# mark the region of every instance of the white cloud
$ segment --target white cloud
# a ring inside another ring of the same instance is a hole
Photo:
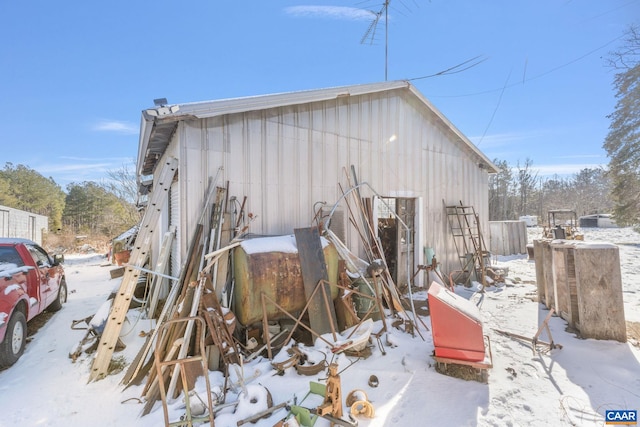
[[[357,21],[369,21],[375,18],[375,13],[369,10],[349,7],[335,6],[316,6],[308,5],[306,6],[297,6],[287,7],[284,9],[287,14],[295,16],[310,17],[317,17],[337,19]]]
[[[538,176],[551,176],[555,175],[562,176],[573,175],[578,173],[584,169],[591,169],[602,168],[606,169],[607,165],[605,164],[588,164],[584,163],[582,164],[560,164],[538,165],[532,165],[531,170],[538,173]]]
[[[130,135],[136,134],[140,131],[138,126],[128,122],[113,121],[103,120],[94,126],[92,129],[98,131],[113,132]]]
[[[575,154],[577,155],[558,156],[558,158],[565,159],[574,159],[593,158],[601,158],[604,156],[601,154]]]
[[[95,163],[91,164],[85,163],[80,163],[76,164],[68,164],[52,165],[41,167],[40,168],[41,171],[51,173],[55,172],[56,173],[70,172],[83,171],[101,171],[105,170],[112,165],[109,163]]]
[[[123,164],[135,164],[136,160],[135,158],[121,157],[100,157],[99,160],[102,162],[107,161],[111,164],[117,162]],[[69,156],[61,156],[58,158],[62,159],[81,162],[94,162],[98,161],[98,159],[94,158],[79,157]]]
[[[108,171],[116,170],[122,167],[126,164],[136,164],[131,158],[118,157],[102,158],[88,158],[64,156],[58,158],[62,161],[58,163],[43,164],[33,168],[44,176],[53,178],[55,182],[63,187],[72,182],[94,181],[99,182],[107,178]]]

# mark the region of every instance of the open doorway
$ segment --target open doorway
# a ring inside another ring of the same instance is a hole
[[[376,210],[377,216],[378,234],[390,274],[397,285],[407,284],[415,268],[415,238],[416,198],[382,198],[378,204]]]

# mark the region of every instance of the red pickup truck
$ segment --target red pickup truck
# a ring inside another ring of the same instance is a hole
[[[24,351],[27,334],[27,322],[46,309],[56,311],[61,309],[67,298],[67,288],[63,269],[61,265],[63,259],[63,255],[50,256],[46,251],[31,240],[14,238],[0,238],[0,367],[6,367],[15,363]]]

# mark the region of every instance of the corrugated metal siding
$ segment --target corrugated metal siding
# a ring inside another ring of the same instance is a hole
[[[0,206],[0,237],[20,238],[29,239],[41,245],[43,240],[43,234],[48,232],[48,217],[41,215],[32,213],[25,211],[4,206]]]
[[[170,270],[169,275],[175,277],[179,277],[181,273],[181,252],[179,247],[180,237],[182,235],[179,218],[180,218],[180,194],[178,181],[174,181],[170,186],[169,199],[169,213],[168,217],[169,227],[174,226],[176,227],[176,233],[171,245]]]
[[[359,181],[368,183],[382,196],[423,197],[423,228],[418,240],[435,249],[436,255],[445,269],[458,268],[458,261],[444,214],[443,203],[473,205],[480,216],[484,229],[488,231],[488,175],[470,155],[470,151],[434,113],[416,99],[394,91],[351,97],[346,96],[327,101],[234,114],[181,123],[181,128],[171,145],[184,141],[179,151],[181,188],[183,192],[182,225],[191,227],[195,224],[209,177],[215,176],[217,168],[222,165],[224,169],[219,186],[229,181],[230,189],[229,196],[247,197],[246,209],[259,217],[252,223],[250,231],[257,234],[289,234],[297,227],[307,227],[312,223],[314,202],[324,201],[330,206],[341,196],[340,185],[345,190],[349,189],[350,166],[354,165]],[[347,235],[348,244],[355,245],[357,237],[352,231]],[[363,196],[372,196],[371,192],[363,189]]]

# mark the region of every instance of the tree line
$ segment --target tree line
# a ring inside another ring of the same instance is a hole
[[[494,163],[499,168],[499,172],[489,178],[489,221],[515,220],[524,215],[535,215],[544,222],[547,217],[547,211],[555,209],[569,209],[575,211],[578,216],[599,213],[612,213],[614,209],[614,203],[611,195],[612,187],[611,178],[603,168],[586,168],[568,177],[555,176],[542,178],[533,170],[533,163],[529,158],[522,164],[510,165],[505,161],[495,159]]]
[[[47,178],[27,166],[6,163],[4,169],[0,170],[0,205],[22,210],[49,217],[49,232],[57,234],[85,234],[94,236],[113,237],[138,223],[140,217],[135,205],[135,176],[125,167],[119,170],[108,172],[108,179],[101,183],[86,181],[67,185],[66,192],[51,177]]]
[[[66,192],[51,178],[46,178],[36,171],[26,166],[7,163],[0,173],[0,205],[49,216],[49,232],[98,235],[112,237],[138,223],[140,217],[135,205],[136,196],[135,177],[127,168],[108,172],[109,179],[102,183],[88,181],[66,185]],[[495,159],[494,163],[500,171],[489,178],[489,221],[514,220],[524,215],[534,215],[544,220],[549,209],[572,209],[580,216],[595,213],[612,213],[615,209],[613,190],[614,181],[608,172],[601,168],[586,168],[569,177],[556,176],[544,178],[538,177],[531,160],[527,159],[524,164],[510,165],[504,160]]]

